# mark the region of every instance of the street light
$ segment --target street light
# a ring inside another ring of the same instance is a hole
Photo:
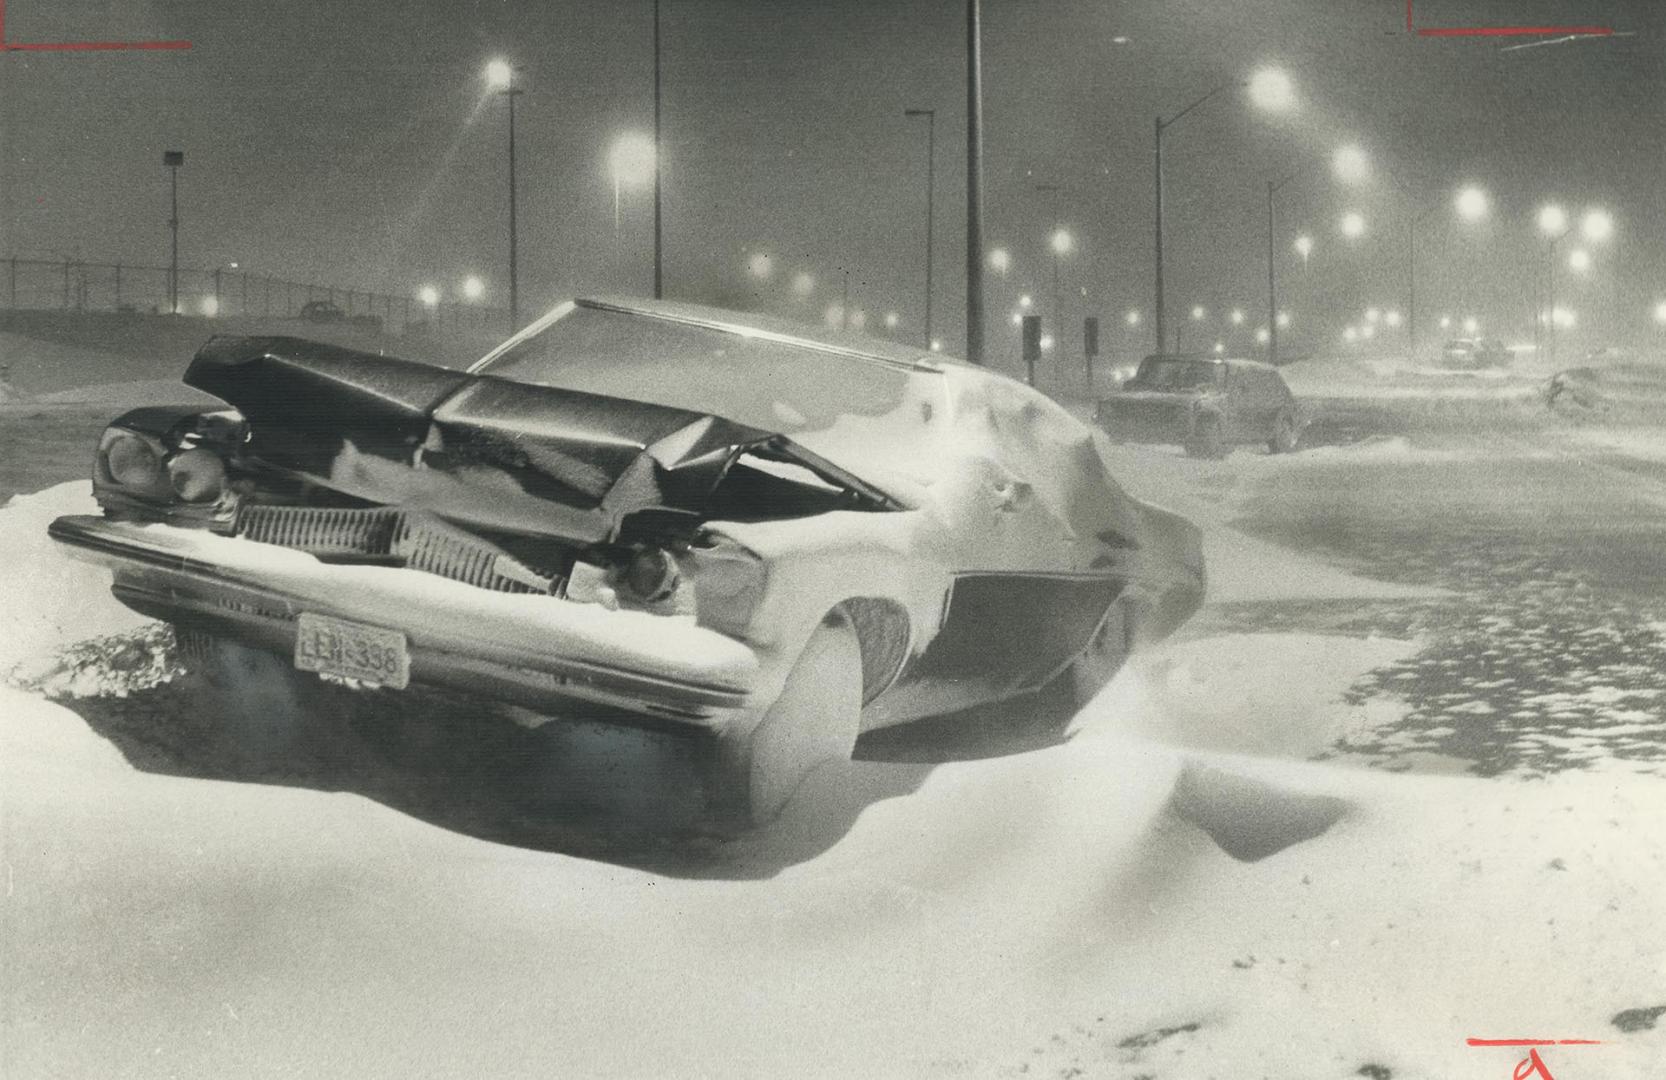
[[[1656,321],[1666,327],[1666,298],[1656,303],[1653,314]]]
[[[1366,181],[1370,174],[1369,160],[1364,150],[1355,144],[1345,144],[1336,150],[1332,159],[1332,169],[1337,178],[1346,184],[1357,185]]]
[[[1207,313],[1205,308],[1200,305],[1194,305],[1190,312],[1190,316],[1193,321],[1201,321],[1205,318]]]
[[[1195,100],[1166,120],[1160,115],[1154,119],[1154,199],[1155,214],[1154,273],[1154,321],[1153,330],[1157,353],[1164,349],[1166,326],[1164,255],[1164,187],[1163,138],[1167,129],[1226,89],[1236,86],[1247,87],[1253,104],[1264,111],[1279,112],[1288,110],[1295,103],[1290,77],[1276,68],[1264,68],[1254,73],[1246,82],[1234,80],[1220,84]]]
[[[926,207],[924,309],[923,341],[928,348],[932,337],[934,198],[935,126],[935,109],[908,108],[903,111],[906,118],[924,117],[927,122],[928,135],[925,203]]]
[[[1233,309],[1229,316],[1231,323],[1235,326],[1242,325],[1245,320],[1245,313],[1240,309]]]
[[[748,271],[751,276],[761,281],[770,279],[773,272],[773,259],[767,252],[758,252],[751,255],[748,261]]]
[[[419,300],[426,307],[432,309],[438,305],[440,297],[439,289],[432,285],[424,285],[419,290]]]
[[[1582,217],[1581,232],[1586,241],[1596,243],[1606,242],[1612,235],[1614,226],[1611,215],[1600,209],[1591,209]]]
[[[1543,313],[1535,322],[1536,329],[1542,325],[1542,332],[1546,338],[1545,354],[1554,358],[1556,350],[1556,308],[1555,297],[1556,285],[1555,260],[1557,244],[1566,236],[1569,229],[1569,219],[1564,207],[1553,203],[1542,206],[1537,215],[1537,222],[1540,232],[1546,237],[1546,258],[1544,274],[1546,286],[1546,302]]]
[[[1248,84],[1251,99],[1257,107],[1270,112],[1284,112],[1294,105],[1293,83],[1285,72],[1276,68],[1264,68],[1254,72]]]
[[[814,291],[816,284],[814,276],[807,272],[801,271],[794,276],[791,287],[795,296],[799,298],[806,298]]]
[[[1578,273],[1586,273],[1591,267],[1591,258],[1589,252],[1584,249],[1576,249],[1569,253],[1568,263],[1570,269]]]
[[[1486,192],[1477,186],[1469,185],[1460,189],[1455,197],[1455,207],[1460,218],[1464,221],[1470,223],[1478,222],[1487,216],[1490,208],[1490,201]]]
[[[1137,327],[1141,321],[1141,314],[1137,309],[1132,309],[1125,313],[1125,321],[1129,327]]]
[[[1294,243],[1294,247],[1306,264],[1312,251],[1314,244],[1312,237],[1307,235],[1302,235],[1297,237]]]
[[[484,284],[481,278],[471,275],[464,280],[462,288],[463,294],[466,298],[472,301],[478,301],[484,295]]]
[[[1010,269],[1011,261],[1009,252],[1003,248],[993,248],[989,254],[989,266],[1005,277]]]
[[[507,99],[508,137],[509,232],[509,300],[511,332],[520,328],[518,298],[518,227],[517,220],[518,206],[516,176],[515,99],[523,92],[515,86],[516,68],[506,59],[494,59],[487,64],[486,79],[489,89]]]
[[[1340,220],[1340,230],[1345,238],[1352,239],[1357,239],[1363,236],[1366,230],[1366,221],[1362,214],[1355,212],[1346,212]]]

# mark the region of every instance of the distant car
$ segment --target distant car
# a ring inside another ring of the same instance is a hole
[[[687,739],[717,828],[768,819],[817,763],[849,754],[859,732],[1030,694],[1082,704],[1111,677],[1137,642],[1163,638],[1199,608],[1204,584],[1199,530],[1181,517],[1129,498],[1110,474],[1102,438],[1048,398],[1007,377],[914,348],[689,305],[625,300],[567,302],[461,372],[288,337],[212,339],[183,378],[232,406],[141,408],[113,421],[96,450],[92,487],[104,515],[59,517],[49,532],[72,552],[114,569],[114,595],[135,610],[175,624],[184,656],[248,661],[251,648],[285,657],[288,666],[394,691],[418,682]]]
[[[301,307],[298,317],[303,321],[317,323],[332,323],[344,321],[347,314],[338,306],[332,302],[325,300],[310,300]]]
[[[1275,367],[1257,361],[1193,355],[1152,355],[1144,359],[1133,376],[1097,405],[1096,422],[1115,441],[1182,445],[1191,456],[1210,458],[1224,457],[1236,445],[1263,444],[1274,454],[1296,450],[1303,425],[1302,409]]]
[[[1507,366],[1512,362],[1512,353],[1504,343],[1495,339],[1456,339],[1447,342],[1442,351],[1442,366],[1459,370],[1471,370]]]

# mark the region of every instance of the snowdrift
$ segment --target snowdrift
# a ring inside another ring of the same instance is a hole
[[[363,777],[396,775],[399,762],[338,762],[342,791],[302,776],[251,784],[172,774],[152,759],[135,764],[66,705],[17,689],[0,689],[0,834],[4,865],[0,1048],[6,1075],[990,1076],[1495,1078],[1509,1075],[1518,1052],[1465,1046],[1466,1037],[1601,1038],[1603,1045],[1546,1052],[1557,1076],[1651,1077],[1666,1058],[1666,1035],[1648,1011],[1666,1001],[1666,843],[1650,828],[1663,806],[1658,779],[1570,775],[1533,783],[1389,775],[1304,762],[1355,717],[1335,697],[1366,670],[1407,652],[1413,643],[1259,635],[1195,638],[1130,666],[1079,718],[1070,742],[1029,753],[930,766],[859,761],[817,772],[779,824],[739,844],[685,853],[677,875],[477,838],[392,809]],[[46,518],[84,505],[82,486],[67,484],[0,509],[11,584],[0,634],[0,672],[30,666],[88,637],[143,633],[91,571],[61,560],[41,537]],[[268,746],[294,769],[318,768],[302,750]],[[425,798],[465,802],[482,794],[430,789]],[[177,727],[183,718],[159,712],[132,720]]]

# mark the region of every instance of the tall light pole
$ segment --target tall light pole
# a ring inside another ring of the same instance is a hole
[[[1053,226],[1049,233],[1049,246],[1052,256],[1054,339],[1063,342],[1064,321],[1060,279],[1060,237],[1067,237],[1060,224],[1060,200],[1062,189],[1058,184],[1035,184],[1034,189],[1037,193],[1052,194]],[[1067,238],[1064,245],[1068,248]]]
[[[1292,173],[1277,181],[1267,181],[1267,272],[1268,294],[1267,320],[1268,338],[1268,361],[1275,366],[1279,363],[1278,318],[1275,251],[1275,226],[1274,195],[1299,174]]]
[[[1155,191],[1154,256],[1154,309],[1153,332],[1155,351],[1162,352],[1165,347],[1166,316],[1164,254],[1164,187],[1163,138],[1166,131],[1186,116],[1227,89],[1247,87],[1256,106],[1264,110],[1277,112],[1289,109],[1294,99],[1288,76],[1276,69],[1267,68],[1256,72],[1249,80],[1233,80],[1222,83],[1196,99],[1167,120],[1159,115],[1154,119],[1154,187]]]
[[[489,62],[487,69],[488,85],[507,99],[508,113],[509,249],[509,297],[511,332],[520,329],[518,297],[518,206],[516,174],[515,98],[523,92],[514,85],[516,68],[506,60],[499,59]]]
[[[1539,321],[1543,322],[1547,345],[1546,353],[1553,359],[1555,355],[1555,256],[1557,245],[1568,232],[1568,220],[1565,210],[1558,204],[1548,204],[1539,211],[1536,222],[1547,239],[1547,256],[1545,276],[1547,300],[1546,311]]]
[[[170,215],[169,224],[171,235],[171,250],[169,276],[169,314],[179,314],[178,291],[178,235],[179,223],[177,189],[177,174],[184,161],[183,151],[172,150],[163,152],[164,165],[170,170]]]
[[[653,295],[655,299],[663,299],[662,197],[661,192],[661,163],[663,159],[661,139],[661,53],[660,0],[654,0],[652,41],[654,74],[653,83],[653,132],[654,154],[653,185]]]
[[[980,365],[984,362],[983,294],[982,161],[981,28],[980,0],[967,0],[967,201],[966,302],[966,361]]]
[[[1410,350],[1414,361],[1418,351],[1419,321],[1417,317],[1416,292],[1416,234],[1418,226],[1438,207],[1430,205],[1421,212],[1408,215],[1407,255],[1408,259],[1407,313]],[[1490,201],[1485,191],[1477,186],[1471,185],[1459,190],[1453,199],[1456,212],[1463,221],[1473,223],[1483,220],[1489,211]]]
[[[904,109],[905,117],[926,117],[928,129],[928,143],[926,192],[925,287],[925,317],[923,333],[924,347],[929,350],[932,337],[934,203],[934,144],[935,109]]]

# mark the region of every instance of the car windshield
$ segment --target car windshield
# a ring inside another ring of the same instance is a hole
[[[687,409],[786,434],[830,426],[837,417],[853,413],[875,415],[891,412],[905,399],[910,375],[879,361],[642,314],[576,306],[549,326],[480,366],[480,372],[516,380]]]
[[[943,378],[939,371],[913,372],[883,360],[645,314],[575,305],[543,329],[475,367],[476,372],[542,385],[673,407],[712,415],[782,435],[876,483],[887,474],[922,463],[943,425],[931,421],[948,415]]]
[[[1169,390],[1187,390],[1215,385],[1220,379],[1221,365],[1209,361],[1165,358],[1147,358],[1141,365],[1130,385],[1148,389]]]

